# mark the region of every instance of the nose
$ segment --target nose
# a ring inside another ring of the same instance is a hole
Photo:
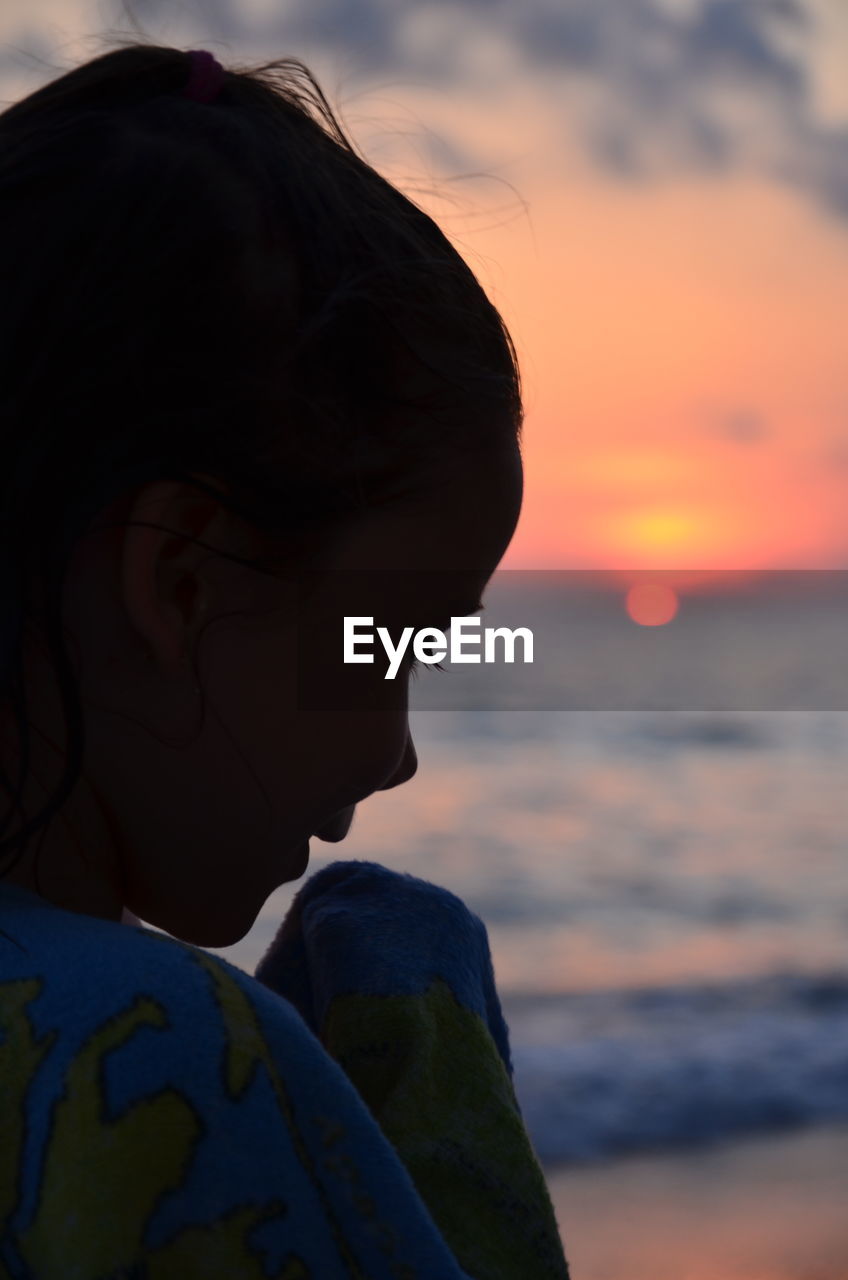
[[[403,755],[396,769],[389,779],[378,789],[383,790],[391,789],[408,781],[415,775],[418,765],[418,759],[410,732],[408,731]]]

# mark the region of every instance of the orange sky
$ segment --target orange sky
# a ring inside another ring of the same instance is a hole
[[[848,563],[848,336],[845,314],[848,279],[848,226],[828,220],[800,195],[754,180],[677,182],[662,189],[632,190],[593,179],[533,201],[537,254],[515,225],[470,239],[498,264],[500,306],[517,342],[526,386],[526,493],[523,517],[504,565],[514,567],[834,568]],[[722,424],[736,420],[739,439],[722,432]]]
[[[654,0],[653,9],[676,19],[657,44],[641,48],[642,34],[658,27],[626,27],[627,0],[606,6],[596,28],[590,3],[570,8],[601,42],[603,54],[591,67],[564,55],[568,39],[545,3],[509,4],[490,23],[474,7],[402,5],[380,13],[385,47],[372,72],[365,70],[379,43],[359,41],[379,7],[367,0],[338,22],[304,18],[313,8],[294,2],[292,43],[276,19],[277,5],[231,3],[220,31],[212,17],[149,25],[150,36],[216,49],[225,60],[297,54],[309,62],[366,158],[438,218],[503,313],[518,348],[525,384],[526,504],[504,567],[704,570],[848,567],[848,199],[842,216],[827,211],[819,189],[825,177],[847,193],[848,7],[837,0],[801,0],[808,22],[745,26],[742,5],[709,35],[692,0]],[[635,184],[608,175],[589,154],[599,121],[631,83],[642,83],[642,97],[622,98],[618,118],[635,124],[661,175]],[[86,43],[106,18],[92,0],[44,0],[36,27],[61,61],[93,52]],[[11,99],[46,76],[44,59],[19,31],[29,6],[12,0],[0,23],[11,52],[3,79]],[[712,175],[681,146],[689,111],[723,123],[740,158]],[[641,118],[646,81],[658,83],[673,65],[671,108]],[[796,171],[793,186],[769,176],[762,159],[778,155]],[[463,182],[452,178],[463,171],[488,176]],[[420,194],[430,181],[443,195]],[[675,134],[675,107],[684,131]]]
[[[573,147],[561,143],[554,167],[551,140],[541,137],[513,183],[530,208],[526,216],[510,190],[494,183],[450,186],[443,197],[420,199],[462,251],[504,316],[518,348],[525,386],[525,501],[522,519],[503,567],[736,569],[848,567],[848,220],[827,213],[804,191],[749,173],[676,177],[634,186],[602,174]],[[477,106],[469,131],[475,148],[495,159],[539,131],[526,98],[514,106],[504,139],[505,110],[487,126]],[[418,116],[439,126],[439,103],[433,97],[415,104]]]

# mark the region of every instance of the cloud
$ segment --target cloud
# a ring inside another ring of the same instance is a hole
[[[730,409],[712,408],[704,405],[699,415],[702,426],[708,433],[744,445],[757,444],[767,439],[771,434],[771,428],[762,414],[749,406],[737,406]]]
[[[769,433],[763,417],[754,411],[744,409],[740,409],[727,414],[724,418],[719,420],[718,429],[728,438],[741,443],[755,443],[763,440]]]
[[[810,0],[450,0],[278,0],[206,0],[196,8],[197,40],[226,41],[239,56],[330,55],[341,67],[344,79],[398,77],[458,91],[472,84],[477,46],[494,35],[514,52],[514,73],[534,82],[561,118],[561,129],[575,135],[600,170],[628,182],[650,182],[684,173],[752,171],[804,192],[830,214],[848,219],[848,121],[829,123],[816,114],[815,46],[820,22]],[[180,5],[181,29],[174,31],[174,0],[127,0],[106,13],[102,0],[78,0],[75,21],[92,36],[129,11],[156,40],[182,42],[193,9]],[[465,159],[462,145],[454,140],[454,155]]]
[[[558,22],[546,15],[537,25],[533,5],[526,12],[518,33],[541,66],[564,65],[594,78],[596,92],[577,122],[585,146],[602,169],[628,180],[646,181],[683,172],[749,170],[806,191],[832,214],[848,218],[848,125],[830,125],[815,118],[813,59],[804,50],[814,32],[814,16],[797,0],[703,0],[673,14],[656,0],[590,0],[569,0]]]
[[[840,470],[848,470],[848,436],[842,436],[830,441],[823,454],[823,460],[827,466]]]
[[[645,182],[685,172],[753,171],[805,191],[831,213],[848,219],[848,121],[841,127],[816,119],[811,38],[817,29],[814,13],[802,0],[523,0],[464,0],[428,5],[415,0],[292,0],[275,18],[268,33],[278,43],[335,48],[347,64],[365,73],[399,73],[462,85],[463,70],[473,62],[474,44],[492,29],[513,46],[522,73],[538,80],[541,92],[566,80],[576,92],[569,95],[562,127],[574,131],[599,168],[624,180]],[[437,24],[449,14],[453,24],[435,52],[431,41],[406,38],[411,24],[421,31],[429,14]],[[166,0],[142,0],[152,12]],[[228,0],[215,0],[220,13]]]

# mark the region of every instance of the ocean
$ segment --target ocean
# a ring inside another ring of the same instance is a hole
[[[482,683],[458,692],[451,673],[425,672],[413,687],[411,724],[419,756],[419,774],[405,786],[364,801],[345,844],[330,847],[314,839],[308,875],[340,857],[374,860],[447,887],[485,922],[513,1053],[516,1093],[536,1150],[545,1167],[609,1160],[626,1153],[691,1147],[791,1127],[829,1125],[848,1119],[848,715],[844,696],[845,610],[829,591],[796,600],[771,595],[760,613],[737,597],[698,602],[698,627],[682,618],[673,645],[667,628],[637,628],[617,610],[590,601],[577,621],[579,681],[567,657],[545,663],[537,684],[509,684],[500,668],[478,669]],[[219,953],[252,973],[302,881],[283,886],[269,898],[248,937]],[[673,710],[652,705],[658,685],[674,690]],[[683,678],[693,665],[694,635],[700,683]],[[576,690],[583,709],[569,709],[565,689]],[[660,665],[650,637],[667,647]],[[705,674],[704,654],[721,659]]]

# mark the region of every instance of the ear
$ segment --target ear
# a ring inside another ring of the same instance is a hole
[[[197,538],[215,545],[209,531],[221,509],[216,500],[187,484],[177,481],[156,481],[144,486],[137,495],[128,514],[121,553],[120,578],[123,601],[129,620],[153,658],[167,670],[175,671],[183,660],[206,603],[203,580],[198,571],[201,562],[212,554],[206,546],[199,546],[190,539]]]

